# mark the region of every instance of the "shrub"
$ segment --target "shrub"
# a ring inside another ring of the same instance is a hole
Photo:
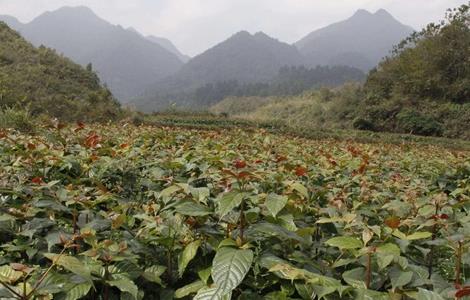
[[[415,134],[422,135],[426,135],[437,136],[442,135],[443,129],[441,123],[431,116],[423,114],[413,109],[404,109],[396,116],[397,120],[397,125],[399,126],[399,130]]]
[[[367,130],[374,131],[376,127],[371,121],[363,118],[357,117],[353,122],[353,127],[356,129],[363,130]]]
[[[6,108],[0,111],[0,128],[13,128],[23,132],[32,132],[34,128],[34,124],[33,124],[31,116],[28,110],[26,110],[15,108]]]

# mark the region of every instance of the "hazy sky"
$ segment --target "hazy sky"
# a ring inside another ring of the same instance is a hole
[[[85,5],[94,10],[96,14],[112,23],[135,28],[140,32],[169,38],[183,52],[193,56],[218,43],[237,31],[246,30],[253,32],[262,31],[285,42],[294,42],[313,30],[348,17],[361,8],[374,12],[380,8],[386,9],[400,21],[417,29],[432,21],[438,21],[442,18],[446,9],[468,3],[468,0],[0,0],[0,14],[7,14],[15,16],[25,23],[47,10],[53,10],[66,5],[70,6]]]

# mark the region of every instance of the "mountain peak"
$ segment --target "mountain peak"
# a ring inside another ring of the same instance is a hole
[[[393,17],[387,10],[383,9],[380,9],[376,11],[374,15],[377,16],[382,17],[393,18]]]
[[[64,6],[56,10],[56,12],[71,12],[71,11],[84,13],[91,14],[95,14],[89,7],[85,6]]]
[[[261,31],[257,32],[253,35],[256,37],[261,38],[267,38],[271,39],[271,37],[265,33]]]
[[[354,17],[366,17],[373,16],[371,15],[373,14],[368,11],[364,9],[361,9],[357,10],[353,16]]]
[[[414,31],[412,28],[402,24],[384,9],[380,9],[374,13],[360,8],[352,17],[312,32],[295,44],[306,58],[312,66],[319,65],[344,65],[357,67],[365,71],[367,71],[378,63],[382,58],[388,54],[390,50],[404,38]]]
[[[53,11],[48,11],[37,17],[36,19],[48,18],[51,16],[58,18],[61,18],[69,20],[76,20],[77,18],[82,20],[85,19],[85,20],[100,19],[91,9],[85,6],[65,6]]]
[[[233,35],[232,37],[250,37],[252,36],[249,32],[245,30],[242,30],[238,32]]]

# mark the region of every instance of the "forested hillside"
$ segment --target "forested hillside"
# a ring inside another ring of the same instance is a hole
[[[286,66],[280,68],[277,74],[272,78],[266,81],[250,82],[244,83],[237,80],[216,81],[189,88],[183,86],[184,81],[180,82],[181,86],[179,89],[175,88],[171,90],[161,91],[152,97],[148,96],[133,103],[139,110],[149,112],[160,109],[164,109],[172,105],[180,106],[180,108],[194,110],[204,110],[228,97],[257,96],[287,96],[296,95],[308,90],[324,87],[335,87],[340,86],[348,82],[363,82],[366,76],[362,71],[356,68],[344,66],[336,66],[332,67],[324,66],[318,66],[315,68],[307,68],[303,66]]]
[[[300,96],[285,98],[274,97],[266,98],[228,98],[212,108],[214,112],[255,120],[281,120],[301,127],[306,125],[317,128],[363,129],[368,130],[470,139],[470,10],[468,4],[447,13],[445,21],[438,24],[431,24],[419,33],[415,33],[398,45],[392,55],[383,60],[368,76],[365,85],[348,85],[342,88],[306,93]],[[245,111],[246,106],[253,108]]]
[[[102,121],[116,118],[120,113],[119,105],[108,90],[102,87],[96,74],[90,69],[86,69],[59,55],[53,50],[43,47],[36,48],[25,40],[16,32],[11,29],[5,23],[0,22],[0,108],[15,107],[23,109],[28,108],[33,115],[46,114],[65,120]]]
[[[367,109],[364,113],[364,123],[358,125],[378,130],[391,131],[406,131],[418,134],[433,135],[450,135],[458,138],[461,134],[468,136],[470,129],[470,9],[467,4],[459,8],[447,12],[445,21],[439,24],[430,24],[422,31],[412,35],[398,46],[393,55],[382,62],[369,76],[365,85],[366,103]]]

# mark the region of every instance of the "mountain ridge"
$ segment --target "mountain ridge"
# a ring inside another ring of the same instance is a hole
[[[400,22],[384,9],[380,9],[373,13],[363,9],[359,9],[352,16],[346,19],[313,31],[295,43],[294,44],[305,57],[311,66],[320,64],[333,65],[339,65],[343,64],[359,68],[366,71],[377,65],[378,62],[392,50],[394,45],[398,44],[401,40],[413,32],[413,28],[405,25]]]

